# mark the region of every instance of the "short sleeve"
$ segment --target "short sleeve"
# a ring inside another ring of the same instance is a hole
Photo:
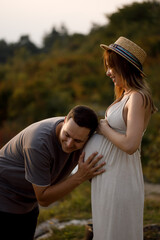
[[[33,184],[41,186],[46,186],[51,184],[50,164],[50,157],[46,155],[47,154],[42,152],[44,151],[39,151],[38,149],[32,148],[24,148],[23,152],[24,154],[25,173],[25,177],[27,181],[31,182]]]

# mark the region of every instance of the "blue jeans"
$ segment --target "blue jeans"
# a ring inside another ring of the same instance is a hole
[[[39,214],[39,210],[38,207],[37,207],[30,212],[25,214],[14,214],[0,211],[0,235],[4,237],[2,238],[5,240],[9,240],[13,239],[18,240],[32,240],[34,239],[34,235],[37,223],[37,219]]]

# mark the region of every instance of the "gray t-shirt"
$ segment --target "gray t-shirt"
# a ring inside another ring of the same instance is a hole
[[[38,205],[32,185],[32,183],[39,186],[46,186],[55,184],[60,181],[61,181],[69,175],[77,164],[81,151],[81,149],[70,154],[63,152],[56,136],[56,126],[65,119],[63,117],[54,117],[33,124],[26,128],[9,141],[0,151],[0,211],[15,213],[25,213],[30,211]]]

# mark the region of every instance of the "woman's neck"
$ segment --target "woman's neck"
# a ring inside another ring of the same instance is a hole
[[[125,89],[123,93],[123,95],[127,95],[133,90],[131,89]]]

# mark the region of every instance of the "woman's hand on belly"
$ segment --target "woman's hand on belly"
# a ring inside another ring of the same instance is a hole
[[[104,135],[106,138],[105,133],[109,127],[108,123],[106,119],[101,119],[98,126],[97,131],[98,134],[103,135]]]

